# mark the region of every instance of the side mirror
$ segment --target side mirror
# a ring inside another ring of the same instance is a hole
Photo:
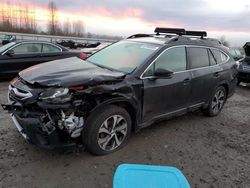
[[[155,70],[154,76],[157,78],[172,78],[170,77],[174,74],[173,73],[172,71],[160,68],[159,68]]]
[[[5,54],[9,56],[13,56],[15,54],[14,50],[8,50]]]

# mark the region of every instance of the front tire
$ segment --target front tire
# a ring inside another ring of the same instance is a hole
[[[204,115],[207,115],[211,117],[216,116],[220,113],[223,108],[226,101],[227,95],[225,88],[223,86],[219,86],[214,92],[211,99],[210,99],[208,107],[204,110],[202,111],[206,114]]]
[[[241,82],[238,78],[237,81],[237,86],[239,86]]]
[[[88,119],[86,123],[87,128],[85,134],[83,134],[84,140],[85,140],[86,148],[90,153],[98,155],[105,155],[113,152],[119,150],[123,146],[124,146],[130,136],[132,123],[130,116],[126,110],[118,106],[113,105],[109,105],[104,108],[97,109],[93,112]]]

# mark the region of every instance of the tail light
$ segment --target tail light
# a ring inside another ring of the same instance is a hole
[[[73,86],[68,88],[70,89],[68,90],[71,90],[76,91],[85,89],[85,87],[83,86]]]
[[[87,58],[87,54],[81,52],[79,55],[80,58],[82,59],[86,59]]]

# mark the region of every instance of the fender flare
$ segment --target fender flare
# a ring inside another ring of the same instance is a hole
[[[126,103],[130,105],[130,107],[132,107],[134,112],[136,113],[130,114],[132,113],[128,111],[129,114],[134,116],[135,119],[134,124],[134,128],[137,128],[137,126],[139,123],[141,119],[140,120],[141,114],[141,109],[137,107],[141,105],[135,102],[124,97],[116,97],[114,98],[108,99],[95,106],[90,112],[90,114],[94,112],[95,111],[100,108],[104,108],[107,104],[108,105],[119,103]]]

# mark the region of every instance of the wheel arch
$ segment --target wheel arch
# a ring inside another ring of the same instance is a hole
[[[224,87],[226,91],[226,95],[228,96],[229,90],[229,84],[227,82],[223,82],[221,83],[220,83],[218,87],[220,86]]]
[[[96,110],[101,108],[105,108],[105,106],[110,105],[114,105],[119,106],[125,109],[129,114],[131,118],[132,124],[132,129],[133,131],[137,129],[138,122],[140,111],[136,105],[137,104],[135,104],[129,100],[123,97],[115,97],[117,98],[108,99],[102,102],[93,108],[90,113],[91,113]]]

